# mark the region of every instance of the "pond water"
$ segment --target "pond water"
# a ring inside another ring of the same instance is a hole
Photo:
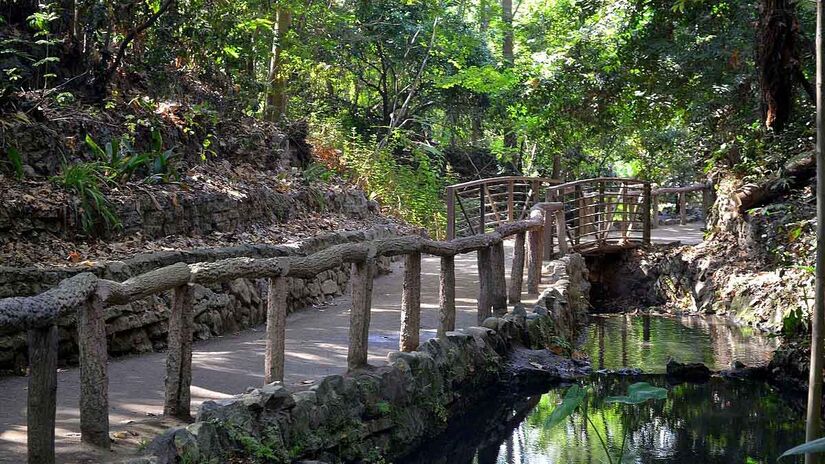
[[[589,393],[579,408],[560,423],[550,426],[550,418],[570,387],[560,386],[538,393],[498,392],[489,400],[471,408],[467,415],[450,422],[446,430],[415,453],[395,462],[399,464],[565,464],[618,463],[622,437],[626,435],[623,463],[648,464],[742,464],[773,463],[782,452],[804,441],[804,416],[766,383],[716,378],[702,384],[688,383],[672,384],[662,375],[647,375],[636,377],[597,374],[579,383]],[[649,372],[663,372],[667,356],[673,356],[681,362],[704,362],[714,369],[726,368],[735,360],[751,365],[767,362],[775,342],[717,319],[610,316],[593,318],[584,347],[591,358],[594,370],[604,368],[639,367]],[[630,384],[642,381],[667,389],[667,397],[636,405],[617,404],[604,401],[608,396],[625,395]],[[782,464],[803,462],[787,458]]]
[[[702,362],[713,370],[729,369],[735,360],[749,366],[768,364],[779,340],[761,334],[748,327],[737,326],[722,318],[689,316],[682,317],[656,316],[607,315],[592,317],[581,350],[588,354],[594,370],[633,367],[651,373],[663,373],[669,356],[682,363]]]
[[[763,383],[714,379],[704,384],[668,385],[663,376],[653,376],[643,379],[652,384],[667,388],[667,399],[651,401],[641,405],[622,405],[604,402],[607,395],[624,395],[633,380],[617,376],[597,376],[584,383],[592,391],[580,408],[560,424],[548,428],[547,423],[552,413],[565,394],[566,388],[556,388],[544,394],[508,400],[503,408],[493,402],[479,407],[480,412],[451,423],[448,430],[424,449],[395,464],[572,464],[609,463],[601,441],[605,441],[616,464],[623,433],[628,430],[623,463],[652,464],[738,464],[774,463],[782,452],[804,441],[804,424],[801,413],[793,409],[771,388]],[[802,460],[785,459],[782,464],[794,464]]]

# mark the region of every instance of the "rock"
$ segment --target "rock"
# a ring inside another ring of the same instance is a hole
[[[671,358],[670,358],[666,365],[666,371],[668,376],[679,380],[694,382],[702,382],[708,380],[711,375],[710,369],[702,363],[687,363],[689,364],[680,363]]]

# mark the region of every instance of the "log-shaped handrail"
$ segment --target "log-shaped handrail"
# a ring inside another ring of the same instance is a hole
[[[207,262],[186,263],[180,262],[146,272],[121,282],[98,277],[91,273],[82,273],[64,280],[54,288],[38,295],[0,299],[0,326],[7,330],[28,330],[30,363],[30,388],[28,405],[29,461],[48,464],[55,462],[54,443],[57,343],[56,321],[59,317],[73,311],[78,313],[81,377],[80,406],[82,441],[104,448],[109,446],[107,349],[105,309],[110,306],[127,304],[164,292],[173,291],[170,312],[164,414],[182,419],[190,418],[192,338],[194,332],[192,285],[225,282],[237,279],[269,278],[265,362],[264,370],[266,382],[283,380],[287,287],[286,277],[311,278],[322,272],[348,264],[352,265],[352,302],[348,368],[355,369],[366,365],[372,286],[375,262],[378,257],[405,256],[405,275],[402,299],[401,350],[411,351],[418,347],[420,331],[420,305],[421,254],[441,256],[439,336],[455,328],[455,277],[454,256],[478,251],[480,285],[478,301],[479,323],[492,314],[506,311],[507,291],[504,273],[503,240],[516,235],[510,294],[511,303],[520,298],[524,264],[527,260],[527,285],[529,294],[538,292],[546,231],[555,223],[554,231],[560,238],[566,235],[563,204],[544,202],[532,206],[527,219],[501,223],[491,232],[444,241],[413,235],[334,245],[306,256],[288,256],[260,258],[233,257]],[[566,242],[560,241],[560,251],[567,252]]]

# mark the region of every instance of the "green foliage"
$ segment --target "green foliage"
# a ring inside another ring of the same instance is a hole
[[[820,454],[825,453],[825,438],[821,438],[803,444],[790,449],[784,452],[779,459],[795,455],[814,454]]]
[[[15,175],[18,179],[24,176],[22,157],[18,149],[14,147],[8,147],[5,152],[8,162],[12,165],[13,171]]]
[[[605,423],[604,438],[587,413],[587,409],[581,409],[590,391],[575,384],[568,389],[562,402],[556,407],[545,421],[544,428],[550,429],[560,424],[576,410],[580,410],[596,434],[610,464],[621,464],[624,457],[628,428],[626,422],[623,428],[623,434],[618,455],[615,459],[611,456],[611,450],[606,439],[610,434]],[[649,401],[658,400],[663,400],[667,398],[667,389],[653,386],[645,382],[638,382],[629,386],[627,395],[607,397],[605,403],[614,403],[626,405],[639,405]]]
[[[58,185],[76,194],[80,201],[80,213],[81,225],[86,234],[93,235],[103,225],[107,231],[120,227],[121,223],[111,203],[100,188],[109,181],[105,172],[106,166],[100,162],[76,163],[70,166],[64,166],[62,174],[51,179]]]

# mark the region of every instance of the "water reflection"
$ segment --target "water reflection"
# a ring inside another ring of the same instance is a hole
[[[777,340],[759,334],[747,327],[736,326],[721,318],[713,317],[683,317],[612,315],[593,317],[587,332],[587,338],[582,348],[590,357],[594,369],[617,369],[625,367],[638,367],[646,372],[659,373],[664,372],[667,359],[669,355],[681,362],[702,362],[715,370],[728,369],[735,360],[751,366],[767,364],[778,344]]]
[[[668,399],[633,407],[604,403],[605,396],[624,394],[631,379],[601,376],[587,382],[593,391],[581,410],[556,427],[546,428],[545,423],[565,392],[562,387],[541,395],[478,406],[473,414],[450,424],[449,429],[415,455],[396,462],[403,464],[443,463],[456,464],[492,464],[607,463],[607,457],[597,437],[594,426],[609,444],[614,456],[626,427],[628,432],[626,463],[646,464],[681,463],[700,464],[773,463],[781,452],[803,441],[804,425],[802,417],[765,384],[714,379],[704,384],[667,385],[662,377],[652,377],[647,381],[669,389]],[[593,424],[589,426],[582,410]],[[802,461],[782,460],[791,464]]]

